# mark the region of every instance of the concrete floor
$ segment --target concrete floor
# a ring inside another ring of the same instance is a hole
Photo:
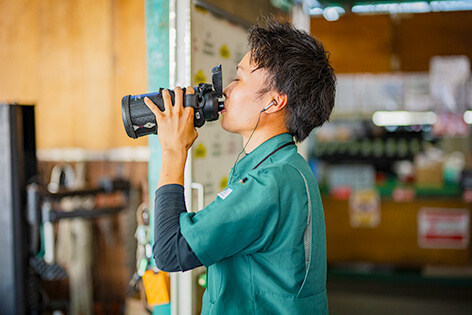
[[[472,315],[472,287],[464,286],[452,286],[435,284],[390,282],[353,279],[344,279],[337,277],[328,279],[328,295],[330,315],[401,315],[405,314],[450,315]],[[140,300],[133,298],[127,298],[125,315],[149,315]]]
[[[332,280],[328,282],[328,294],[330,315],[342,315],[346,314],[353,315],[359,314],[366,315],[375,315],[379,314],[386,315],[410,314],[445,315],[472,315],[472,288],[423,285],[400,284],[380,284],[376,283],[336,280]]]

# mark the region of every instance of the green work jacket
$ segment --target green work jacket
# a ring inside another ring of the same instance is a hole
[[[203,297],[202,314],[285,314],[289,315],[302,314],[328,314],[326,287],[326,243],[324,215],[319,189],[315,178],[305,159],[298,154],[295,144],[288,145],[277,151],[283,145],[294,141],[290,134],[281,134],[266,141],[239,161],[231,171],[227,188],[217,196],[216,200],[198,213],[182,213],[180,217],[181,232],[191,248],[202,263],[207,267],[207,289]],[[258,167],[253,168],[264,160]]]

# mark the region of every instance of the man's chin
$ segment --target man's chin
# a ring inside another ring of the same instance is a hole
[[[220,124],[223,130],[224,130],[231,133],[236,133],[236,131],[231,128],[225,120],[225,117],[223,116],[220,122]]]
[[[223,122],[224,121],[221,121],[221,125],[222,129],[228,132],[231,132]]]

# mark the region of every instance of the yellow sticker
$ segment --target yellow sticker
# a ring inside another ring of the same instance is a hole
[[[199,70],[195,75],[194,79],[194,83],[197,85],[201,83],[206,83],[206,77],[202,70]]]
[[[206,149],[202,142],[196,147],[195,152],[195,158],[205,158],[206,156]]]
[[[228,181],[228,176],[225,176],[221,178],[220,183],[220,189],[223,189],[227,187]]]
[[[226,58],[226,59],[230,58],[230,53],[229,49],[227,45],[223,45],[220,50],[220,53],[221,57]]]
[[[205,9],[197,5],[195,6],[195,10],[204,14],[206,14],[208,11]]]

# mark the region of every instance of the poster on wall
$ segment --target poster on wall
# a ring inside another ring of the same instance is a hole
[[[418,244],[420,248],[453,249],[463,249],[467,247],[469,242],[469,223],[470,221],[468,209],[430,208],[422,208],[418,213]]]
[[[359,190],[352,193],[349,199],[349,211],[350,223],[353,228],[376,228],[380,223],[381,218],[380,197],[379,193],[373,189],[366,189],[364,190]]]
[[[192,13],[192,85],[196,86],[200,83],[211,83],[211,69],[218,64],[222,64],[223,80],[223,88],[235,78],[237,66],[248,50],[246,41],[247,34],[245,29],[223,18],[216,17],[209,11],[194,7]],[[204,205],[211,203],[216,197],[218,193],[225,189],[228,181],[228,175],[239,153],[242,149],[242,141],[239,135],[231,134],[221,129],[220,121],[206,122],[203,128],[198,129],[199,136],[192,147],[192,171],[193,181],[202,184],[204,188]]]

